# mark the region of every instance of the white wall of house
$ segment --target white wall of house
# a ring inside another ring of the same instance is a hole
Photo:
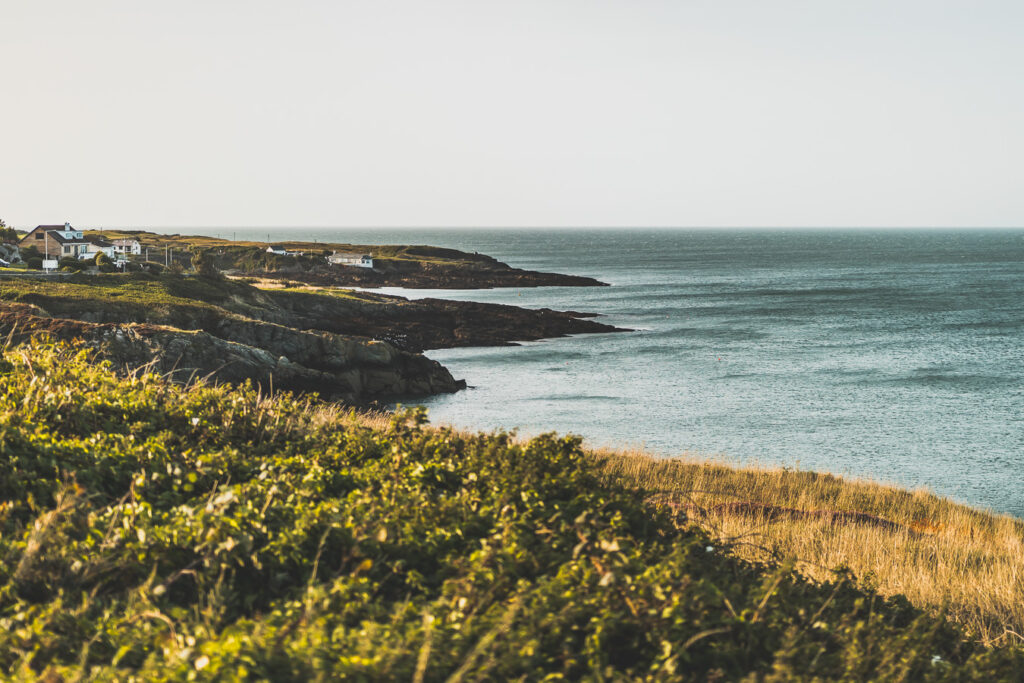
[[[327,257],[329,264],[338,265],[354,266],[368,268],[373,268],[373,259],[369,256],[364,255],[342,254],[335,253]]]
[[[116,252],[114,246],[106,247],[101,247],[90,243],[83,251],[79,252],[78,257],[80,260],[94,259],[98,253],[104,253],[109,258],[114,259]]]

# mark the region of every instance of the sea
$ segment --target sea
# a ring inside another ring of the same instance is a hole
[[[927,230],[823,229],[288,229],[233,231],[237,239],[310,239],[367,244],[430,244],[489,254],[515,267],[590,276],[612,285],[598,288],[547,287],[480,290],[381,290],[409,297],[430,296],[597,313],[598,320],[634,331],[576,336],[501,347],[436,350],[427,353],[469,384],[467,391],[422,400],[432,423],[487,430],[515,430],[525,436],[551,431],[579,435],[592,447],[641,448],[662,457],[699,457],[734,463],[822,471],[928,490],[975,506],[1024,517],[1024,230],[958,229]]]

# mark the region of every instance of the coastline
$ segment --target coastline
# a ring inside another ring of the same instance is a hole
[[[487,256],[431,247],[388,246],[372,248],[376,259],[372,268],[331,265],[324,256],[352,246],[292,242],[279,246],[232,242],[199,236],[165,236],[139,231],[111,233],[107,230],[93,236],[143,241],[124,267],[149,272],[39,275],[18,273],[0,280],[0,327],[13,339],[24,340],[36,332],[89,345],[125,371],[151,363],[178,378],[209,375],[233,383],[249,380],[262,387],[316,393],[325,398],[359,404],[458,391],[466,387],[438,363],[421,355],[427,349],[499,345],[578,334],[627,331],[591,320],[596,314],[438,299],[408,299],[340,288],[338,283],[372,276],[385,284],[504,286],[603,286],[596,280],[516,269]],[[162,253],[167,268],[147,258],[151,252]],[[195,273],[183,273],[186,261]]]

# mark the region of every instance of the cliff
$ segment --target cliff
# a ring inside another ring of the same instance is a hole
[[[443,366],[421,355],[402,351],[385,342],[348,338],[328,333],[298,331],[271,324],[235,320],[221,328],[230,333],[219,336],[200,330],[188,330],[162,325],[127,322],[95,322],[53,317],[39,307],[26,304],[0,303],[0,335],[17,343],[43,332],[53,339],[80,342],[125,372],[148,367],[181,382],[200,376],[237,384],[248,380],[263,388],[317,393],[323,397],[355,404],[401,396],[419,396],[453,392],[465,387],[465,382],[455,380]]]

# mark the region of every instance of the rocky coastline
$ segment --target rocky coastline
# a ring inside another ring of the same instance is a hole
[[[572,334],[623,331],[592,320],[587,314],[438,299],[413,300],[364,292],[297,288],[263,289],[229,279],[140,273],[125,275],[75,275],[56,281],[22,278],[0,278],[0,333],[16,342],[40,334],[86,346],[125,372],[147,366],[182,381],[198,376],[236,384],[248,380],[268,389],[316,393],[325,398],[358,405],[456,391],[466,386],[440,364],[420,354],[425,350],[461,346],[500,345]]]

